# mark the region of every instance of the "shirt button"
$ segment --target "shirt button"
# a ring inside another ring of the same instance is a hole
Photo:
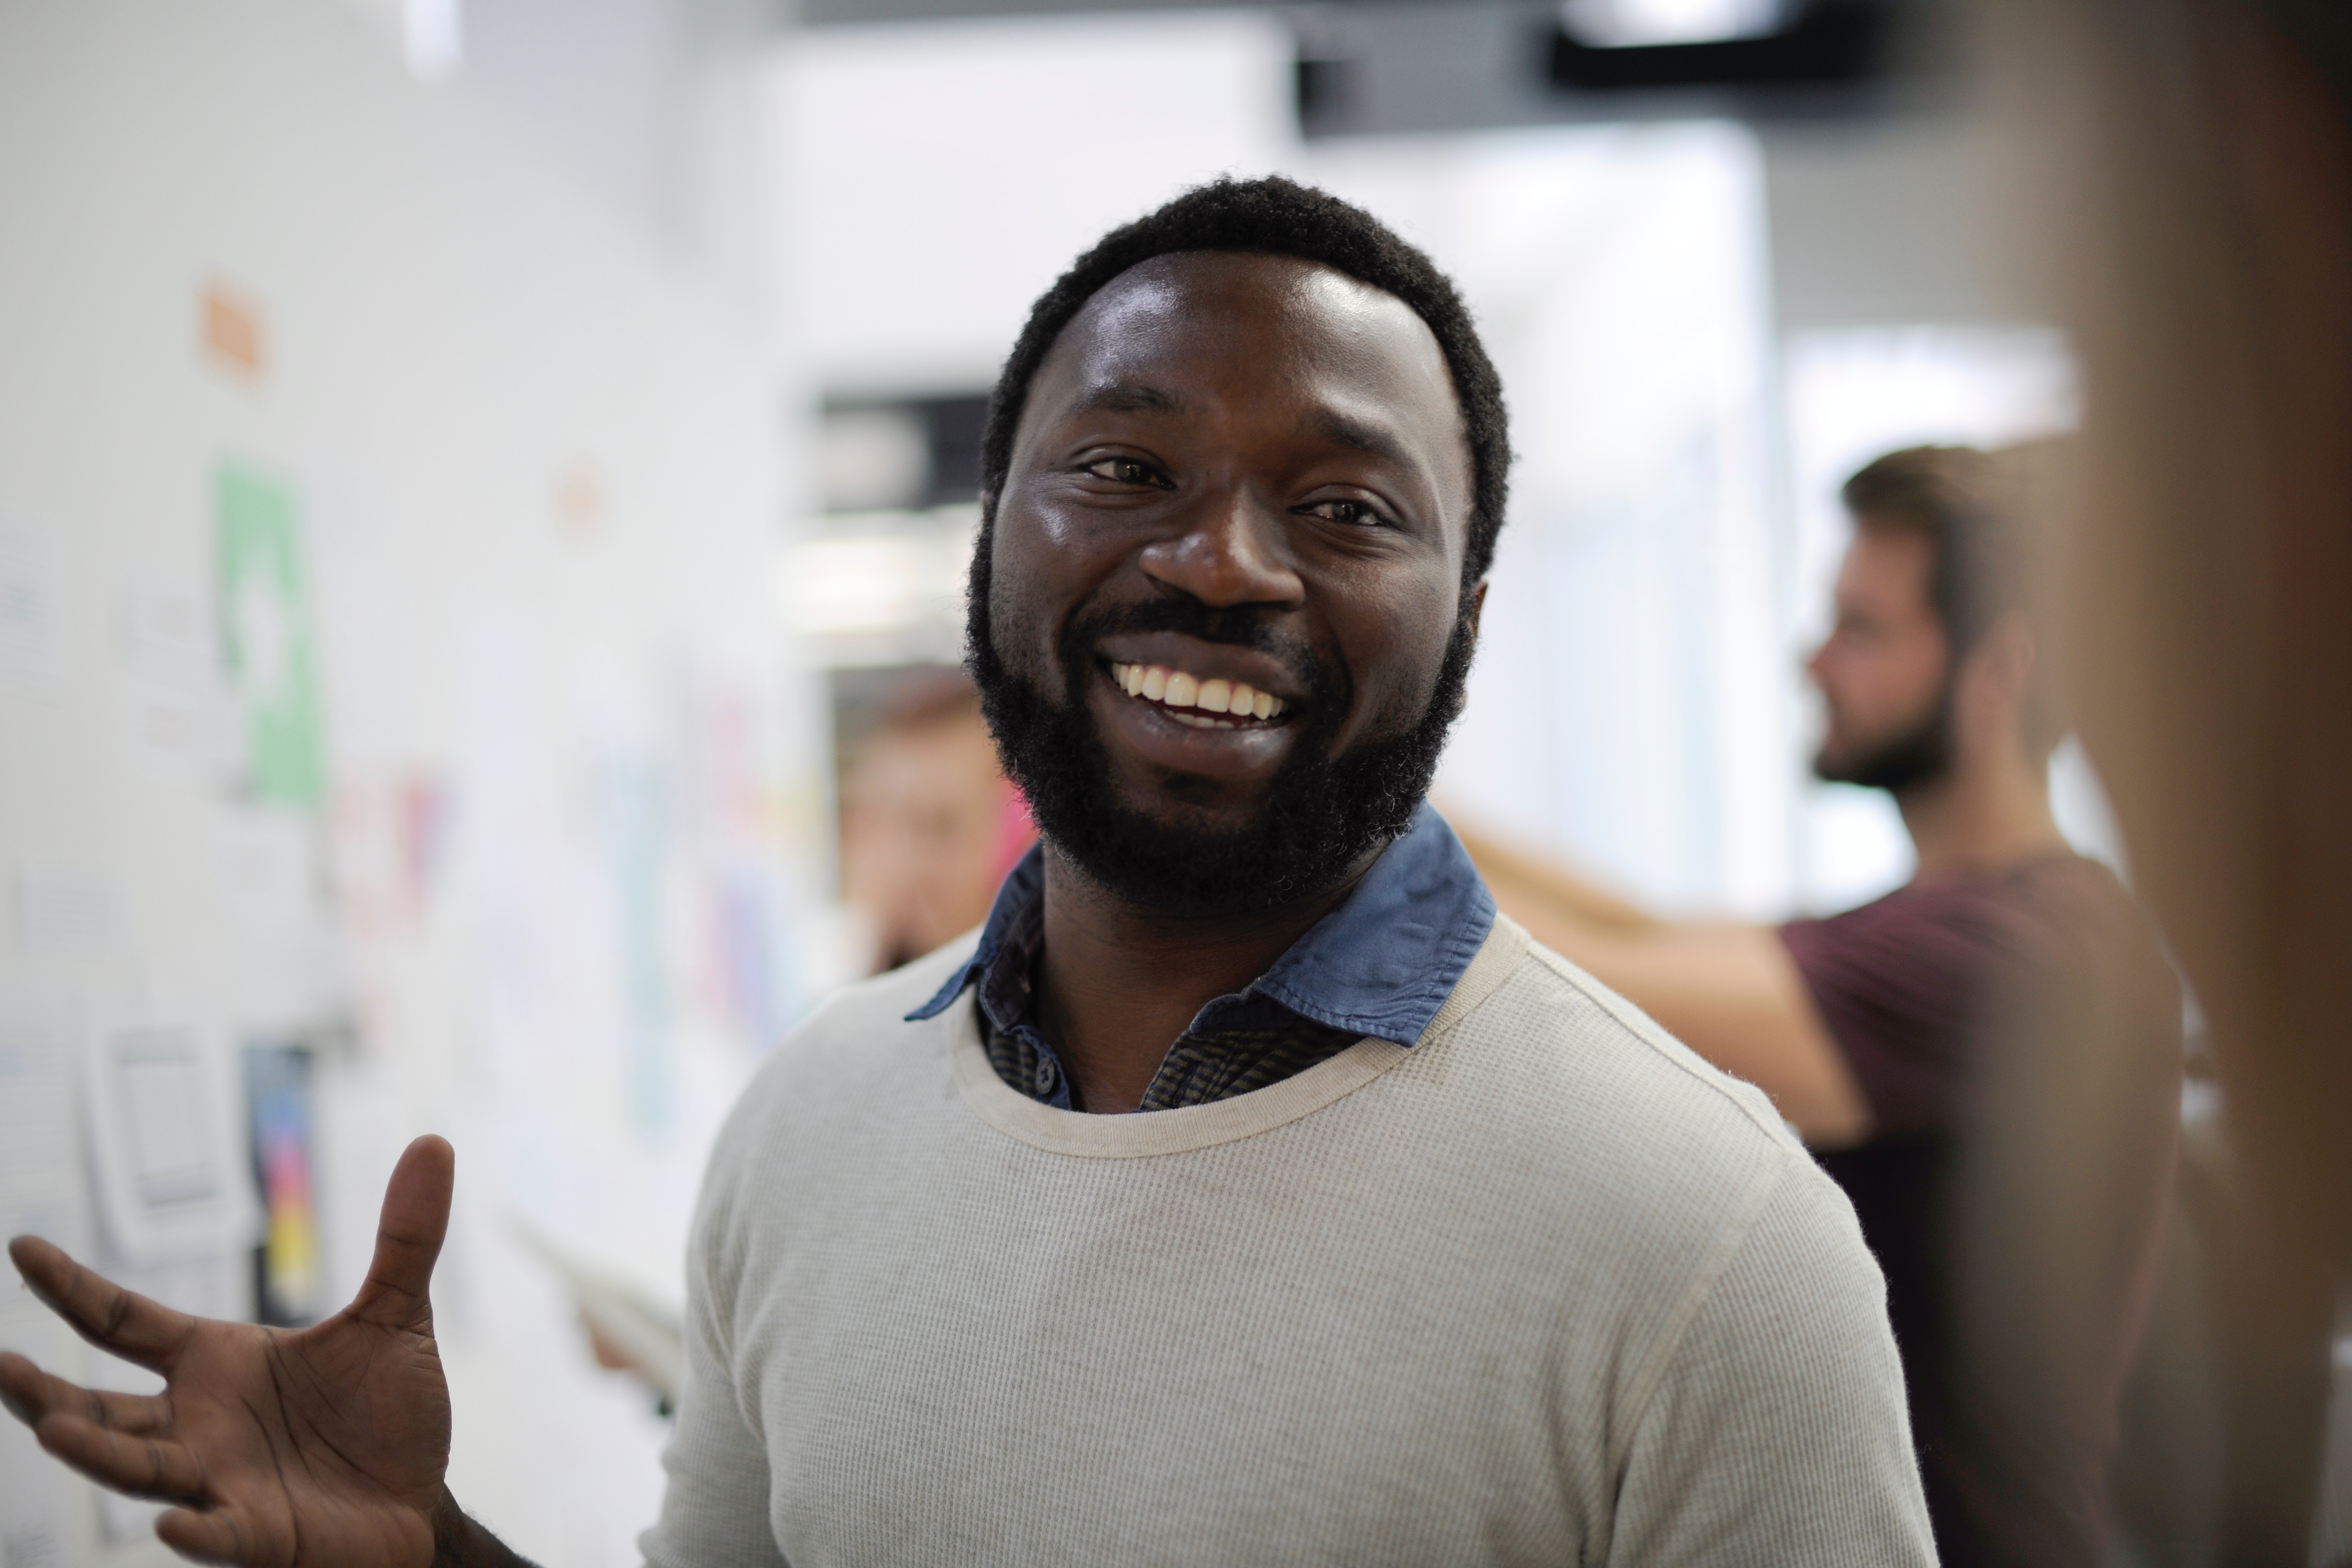
[[[1049,1060],[1040,1060],[1035,1068],[1034,1079],[1036,1093],[1042,1096],[1053,1094],[1055,1087],[1057,1076],[1054,1064]]]

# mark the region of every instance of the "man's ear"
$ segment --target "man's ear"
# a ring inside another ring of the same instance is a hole
[[[2021,612],[2010,611],[1996,620],[1969,654],[1962,674],[1964,680],[1976,686],[2015,723],[2020,721],[2032,687],[2038,652],[2033,629]]]

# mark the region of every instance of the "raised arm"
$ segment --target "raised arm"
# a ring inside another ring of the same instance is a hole
[[[1528,923],[1510,904],[1515,902],[1538,906],[1549,917],[1570,920],[1592,931],[1641,935],[1656,931],[1664,923],[1649,911],[1579,876],[1553,859],[1525,851],[1455,823],[1450,823],[1495,896],[1523,924]]]
[[[194,1560],[275,1568],[529,1568],[459,1509],[445,1487],[451,1412],[434,1336],[428,1283],[447,1227],[455,1155],[446,1140],[425,1136],[406,1149],[388,1185],[371,1271],[352,1303],[330,1320],[299,1332],[195,1318],[122,1289],[37,1237],[16,1237],[9,1254],[30,1288],[91,1344],[164,1376],[164,1392],[150,1396],[91,1391],[44,1373],[22,1355],[0,1354],[0,1397],[50,1453],[105,1487],[171,1505],[155,1528],[167,1546]]]
[[[1663,921],[1559,865],[1456,828],[1500,906],[1542,942],[1573,961],[1647,1013],[1677,1038],[1721,1068],[1764,1089],[1785,1119],[1816,1147],[1837,1147],[1861,1141],[1871,1129],[1867,1104],[1775,931],[1759,924]]]

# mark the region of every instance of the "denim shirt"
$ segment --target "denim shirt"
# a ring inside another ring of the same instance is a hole
[[[1202,1103],[1267,1086],[1369,1036],[1412,1047],[1436,1015],[1493,928],[1496,904],[1457,837],[1433,808],[1423,803],[1406,832],[1389,846],[1351,892],[1247,987],[1206,1003],[1171,1050],[1139,1110]],[[1032,978],[1043,934],[1044,852],[1036,847],[1007,875],[971,957],[909,1021],[938,1016],[968,989],[974,989],[990,1059],[1006,1083],[1045,1104],[1075,1110],[1067,1073],[1036,1026]]]

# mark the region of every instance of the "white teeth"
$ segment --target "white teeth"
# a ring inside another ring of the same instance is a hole
[[[1239,718],[1266,721],[1282,714],[1287,706],[1285,700],[1241,683],[1216,677],[1206,680],[1163,666],[1113,662],[1109,668],[1113,680],[1128,693],[1174,709],[1198,709],[1200,713],[1174,713],[1170,715],[1199,727],[1234,728],[1230,721],[1208,718],[1211,713],[1230,713]]]

